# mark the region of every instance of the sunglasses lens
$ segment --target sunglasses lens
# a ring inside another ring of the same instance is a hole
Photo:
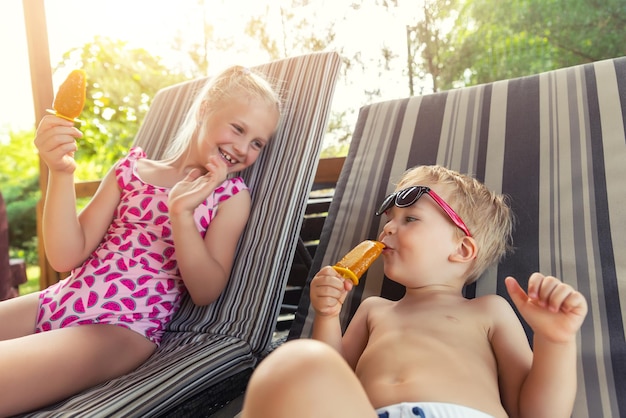
[[[413,186],[388,195],[385,198],[376,213],[378,217],[387,211],[391,207],[395,204],[398,207],[402,208],[410,206],[416,202],[423,194],[429,191],[429,188],[421,186]]]
[[[409,188],[399,191],[396,196],[395,201],[396,206],[401,207],[407,207],[413,205],[428,189],[424,187],[420,186],[414,186]]]

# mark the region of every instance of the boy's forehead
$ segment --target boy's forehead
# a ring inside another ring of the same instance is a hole
[[[415,186],[426,186],[437,190],[431,186],[433,186],[432,182],[426,180],[425,176],[414,176],[409,179],[405,179],[399,183],[395,188],[394,192],[395,192]]]

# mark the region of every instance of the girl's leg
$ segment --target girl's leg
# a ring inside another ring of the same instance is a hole
[[[154,351],[156,346],[140,334],[125,328],[113,325],[98,324],[69,327],[8,340],[0,341],[0,393],[2,397],[0,404],[0,417],[11,415],[45,406],[68,397],[90,387],[132,371],[146,360]]]
[[[35,333],[35,326],[39,297],[39,292],[37,292],[10,299],[0,302],[0,340],[4,340],[16,338]]]
[[[303,338],[285,343],[262,361],[251,377],[244,400],[241,418],[271,418],[294,417],[356,418],[377,417],[374,409],[354,372],[339,354],[329,346],[321,342]]]

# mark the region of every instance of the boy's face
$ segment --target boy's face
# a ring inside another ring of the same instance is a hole
[[[456,251],[460,237],[459,230],[442,209],[429,195],[425,194],[412,205],[402,208],[392,205],[384,215],[387,221],[379,238],[387,247],[383,250],[385,276],[408,287],[417,287],[432,283],[446,277],[446,270],[449,266],[449,256]],[[445,190],[441,189],[436,191],[444,200],[448,195]]]

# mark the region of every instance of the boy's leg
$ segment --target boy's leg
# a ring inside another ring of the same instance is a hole
[[[245,397],[241,418],[318,417],[330,418],[335,417],[347,418],[352,417],[358,418],[377,417],[374,409],[354,372],[339,354],[327,344],[314,340],[303,339],[287,342],[263,360],[251,377]]]
[[[132,371],[146,360],[154,351],[155,345],[140,334],[125,328],[113,325],[98,324],[69,327],[8,340],[0,341],[0,393],[2,397],[0,404],[0,416],[12,415],[41,407],[59,401],[90,387]]]
[[[20,337],[34,333],[39,300],[39,292],[37,292],[10,299],[0,302],[0,341]]]

